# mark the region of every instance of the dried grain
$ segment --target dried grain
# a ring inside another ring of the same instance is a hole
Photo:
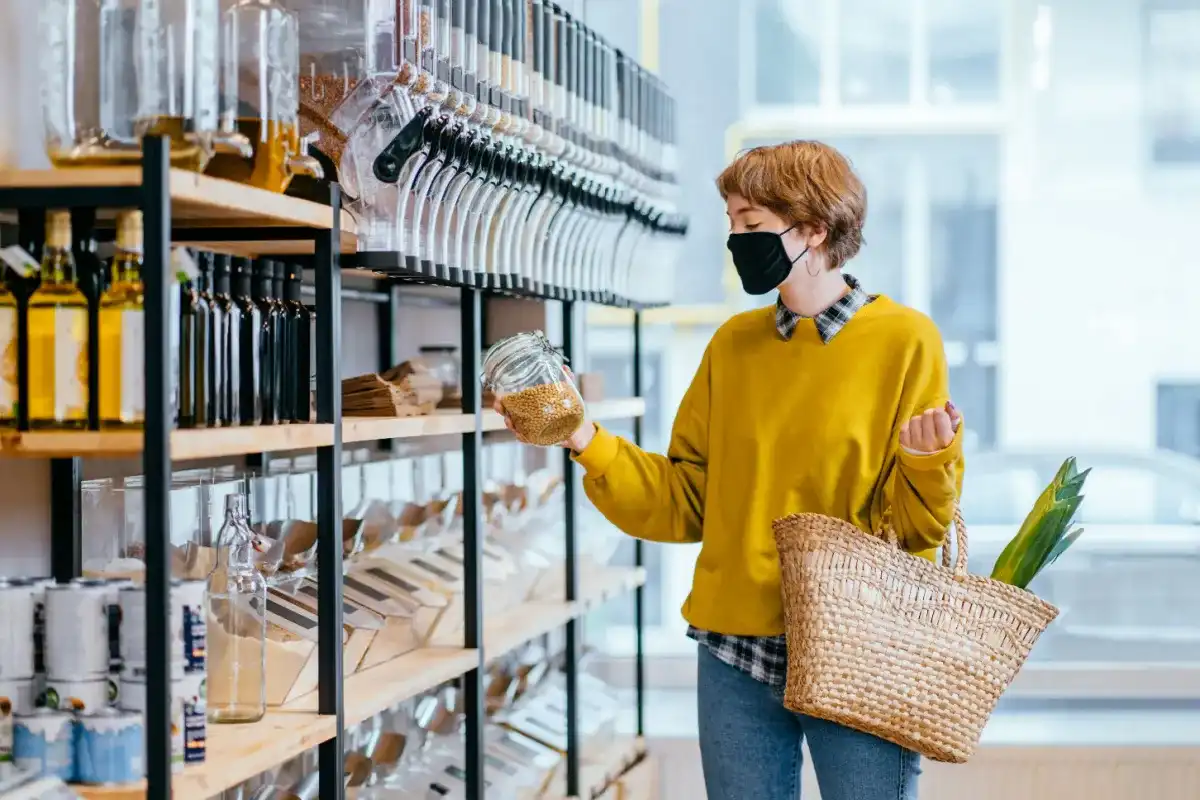
[[[576,388],[570,381],[558,381],[528,388],[503,397],[501,403],[517,434],[528,443],[541,446],[551,446],[561,443],[571,436],[584,422],[584,406]]]

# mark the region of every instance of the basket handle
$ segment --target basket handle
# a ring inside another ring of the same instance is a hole
[[[960,581],[964,580],[967,573],[968,545],[968,530],[959,505],[956,500],[953,513],[954,543],[955,556],[953,560],[953,571],[955,579]],[[899,548],[900,546],[899,538],[891,521],[891,509],[887,508],[884,513],[882,528],[888,543]],[[947,536],[941,548],[941,565],[946,568],[951,568],[951,538],[948,531]]]

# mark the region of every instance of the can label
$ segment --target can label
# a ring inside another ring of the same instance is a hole
[[[14,703],[9,697],[0,697],[0,763],[10,763],[12,759],[13,733],[13,719]]]
[[[184,701],[184,688],[182,679],[173,679],[171,684],[170,723],[170,747],[172,772],[182,772],[185,758],[184,743],[185,726],[183,713]],[[144,714],[146,710],[146,685],[143,680],[122,679],[120,692],[122,708],[127,711]]]
[[[49,683],[65,681],[98,680],[110,674],[112,663],[112,655],[110,621],[111,617],[110,607],[115,601],[114,592],[102,582],[78,580],[69,585],[60,584],[46,591],[45,662]]]
[[[34,621],[33,640],[35,663],[35,674],[41,674],[45,672],[44,646],[45,638],[45,614],[44,591],[39,594],[34,607]]]
[[[145,746],[142,715],[107,710],[102,712],[80,715],[75,723],[75,781],[86,784],[110,785],[134,782],[142,777]]]
[[[66,713],[41,710],[36,714],[15,717],[13,722],[12,759],[18,768],[49,777],[56,777],[69,782],[74,776],[74,766],[72,740],[73,723],[72,716]]]
[[[121,609],[119,603],[110,603],[107,607],[107,623],[109,658],[109,673],[119,675],[122,665],[120,634],[121,618]]]
[[[203,763],[206,759],[206,729],[207,715],[206,692],[206,680],[202,677],[197,680],[185,680],[179,687],[182,691],[182,708],[184,760],[186,764]]]
[[[182,605],[182,624],[184,659],[184,667],[186,672],[204,672],[206,665],[206,619],[202,601],[199,605],[185,602]]]
[[[201,581],[175,581],[171,588],[169,627],[171,672],[174,679],[182,678],[185,673],[204,673],[206,663],[206,645],[205,584]],[[145,644],[146,596],[143,587],[131,587],[121,591],[119,603],[121,627],[119,637],[122,673],[125,678],[144,682],[146,675],[146,649]]]

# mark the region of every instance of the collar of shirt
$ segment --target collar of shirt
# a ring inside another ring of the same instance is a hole
[[[817,333],[826,345],[849,321],[853,316],[874,298],[863,290],[857,279],[848,274],[843,274],[844,279],[850,290],[830,306],[813,317]],[[791,339],[800,320],[807,318],[794,312],[784,305],[782,298],[778,296],[776,306],[776,328],[780,336],[786,341]]]

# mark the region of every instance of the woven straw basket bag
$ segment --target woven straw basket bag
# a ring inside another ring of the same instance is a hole
[[[901,550],[889,524],[886,538],[871,535],[847,522],[817,514],[797,514],[774,521],[774,530],[780,559],[788,657],[785,705],[791,710],[867,732],[941,762],[963,763],[974,753],[982,731],[999,698],[1023,664],[1040,634],[1058,614],[1058,610],[1024,589],[967,572],[967,528],[956,509],[955,522],[957,552],[952,568],[948,536],[939,565]]]

